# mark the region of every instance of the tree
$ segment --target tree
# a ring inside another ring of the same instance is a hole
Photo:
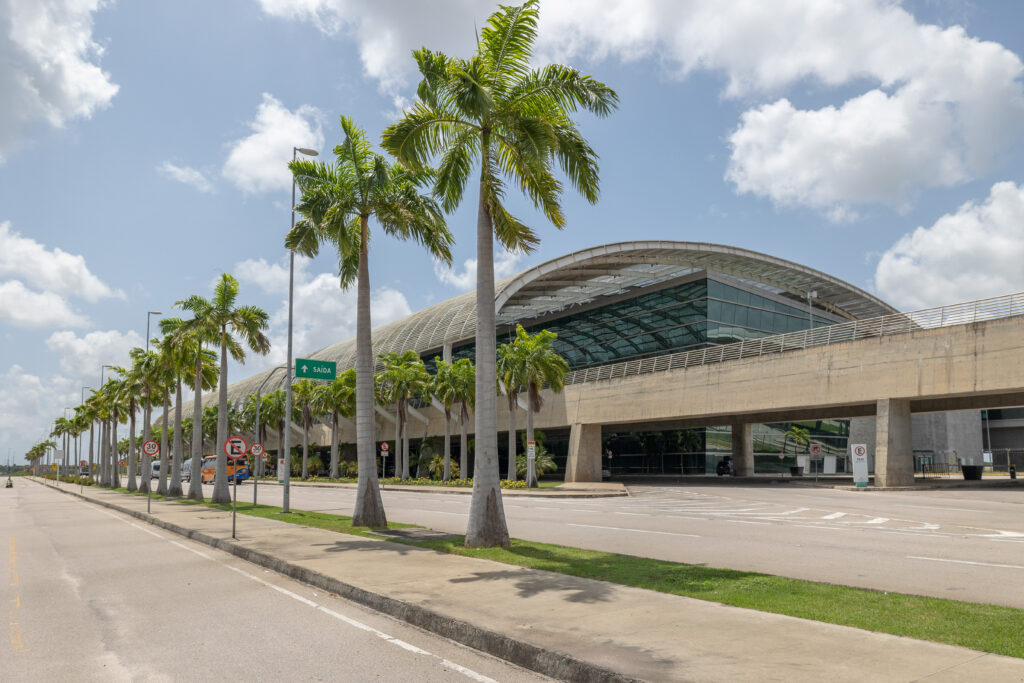
[[[401,448],[401,479],[409,479],[408,411],[410,399],[428,394],[430,384],[430,376],[416,351],[408,350],[403,353],[391,352],[380,354],[379,357],[384,369],[378,374],[381,398],[387,403],[396,405],[398,431],[402,441]]]
[[[797,455],[797,448],[802,445],[807,447],[811,442],[808,430],[793,423],[785,433],[782,449],[785,454],[786,443],[788,439],[792,438],[794,442],[794,455]]]
[[[515,345],[520,348],[514,357],[519,364],[518,378],[527,391],[527,443],[534,441],[534,414],[540,411],[543,406],[542,388],[547,385],[553,393],[560,393],[563,389],[570,365],[558,354],[553,345],[557,335],[547,330],[542,330],[534,335],[527,334],[523,327],[517,324]],[[537,473],[534,468],[528,467],[526,477],[527,486],[532,488],[537,486]]]
[[[369,260],[370,219],[374,218],[384,233],[392,237],[420,242],[437,259],[450,264],[452,237],[434,200],[418,191],[418,186],[428,178],[425,172],[411,172],[373,152],[363,131],[345,116],[340,118],[344,139],[334,150],[336,161],[331,165],[305,160],[293,161],[290,167],[302,192],[302,200],[297,210],[303,217],[285,239],[288,248],[310,256],[314,256],[325,241],[331,243],[338,252],[341,287],[346,288],[357,281],[356,356],[356,414],[358,485],[353,524],[357,526],[384,527],[387,523],[377,481],[373,423],[374,415],[373,354],[371,336]]]
[[[455,398],[459,402],[460,444],[459,478],[464,480],[468,475],[469,468],[468,451],[468,424],[470,410],[475,406],[475,392],[476,388],[475,367],[472,361],[468,359],[460,359],[452,363],[451,381],[455,389]]]
[[[497,354],[496,371],[500,388],[506,395],[509,414],[507,479],[512,481],[516,480],[516,409],[520,387],[524,384],[521,374],[523,365],[518,356],[521,349],[514,339],[512,343],[505,343],[498,347]]]
[[[284,390],[278,389],[261,397],[261,419],[265,424],[273,426],[277,431],[277,453],[278,457],[287,457],[282,453],[285,407],[285,394]]]
[[[315,381],[308,379],[302,379],[292,385],[292,392],[294,400],[301,412],[301,423],[303,430],[301,479],[308,479],[308,443],[309,431],[312,427],[314,420],[320,413],[313,408],[318,387]]]
[[[120,375],[120,392],[123,399],[127,404],[129,419],[129,439],[127,459],[126,487],[128,491],[134,491],[138,488],[135,475],[136,469],[136,441],[135,434],[137,407],[137,403],[143,391],[143,375],[134,358],[134,351],[142,351],[136,347],[130,354],[133,361],[133,367],[126,369],[118,366],[113,369]]]
[[[216,472],[211,503],[225,503],[231,500],[227,482],[226,465],[227,457],[222,447],[228,437],[227,366],[228,352],[238,363],[245,363],[245,345],[252,351],[264,355],[269,352],[270,342],[262,331],[268,327],[269,317],[266,312],[256,306],[235,306],[240,286],[231,274],[223,273],[216,285],[213,298],[208,300],[195,295],[185,300],[176,302],[175,306],[193,313],[193,318],[182,325],[181,331],[193,332],[204,342],[220,344],[220,361],[218,421],[215,445],[216,461]]]
[[[444,431],[444,448],[442,481],[448,481],[451,477],[451,463],[450,459],[451,447],[451,423],[453,406],[456,402],[461,400],[463,384],[460,383],[456,366],[439,358],[435,358],[436,372],[431,381],[430,391],[437,400],[442,404],[445,418]]]
[[[383,145],[412,170],[424,168],[430,159],[439,158],[434,190],[446,212],[459,205],[475,165],[480,168],[477,222],[476,357],[476,446],[473,494],[465,542],[468,547],[508,546],[509,540],[500,494],[497,449],[493,239],[510,251],[530,251],[540,242],[536,233],[510,214],[504,205],[505,178],[512,180],[557,228],[564,227],[566,220],[559,202],[563,184],[552,173],[556,161],[575,188],[592,204],[598,199],[598,158],[569,116],[581,108],[603,117],[617,106],[618,96],[609,87],[562,64],[530,69],[530,62],[538,18],[538,3],[532,0],[519,7],[502,7],[490,17],[480,34],[476,52],[470,59],[458,59],[423,48],[413,53],[422,77],[414,107],[384,132]]]
[[[320,414],[330,414],[332,427],[331,436],[330,469],[329,477],[333,479],[339,477],[338,464],[338,439],[339,421],[341,417],[350,418],[355,415],[356,407],[356,371],[350,368],[336,377],[331,384],[319,386],[314,397],[314,410]]]

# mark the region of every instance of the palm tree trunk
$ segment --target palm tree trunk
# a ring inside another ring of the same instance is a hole
[[[380,492],[376,471],[376,457],[373,430],[375,402],[373,393],[373,355],[371,335],[370,300],[370,283],[368,271],[368,218],[364,215],[361,220],[361,246],[358,269],[357,292],[356,369],[356,412],[358,487],[352,525],[379,528],[388,526]]]
[[[500,489],[497,444],[496,403],[496,357],[493,241],[494,237],[491,217],[484,200],[485,194],[484,179],[489,163],[489,137],[486,131],[481,136],[482,165],[477,224],[477,279],[476,302],[476,382],[474,478],[473,492],[465,539],[465,547],[507,547],[510,543]]]
[[[450,427],[451,419],[451,410],[446,406],[445,410],[444,453],[444,460],[443,481],[448,481],[451,477],[450,459],[451,431]]]
[[[133,400],[129,407],[130,416],[129,417],[129,444],[127,457],[128,469],[126,476],[127,480],[126,488],[130,491],[135,491],[139,489],[135,476],[136,464],[136,410]]]
[[[408,416],[403,414],[401,422],[402,426],[402,440],[401,444],[402,454],[402,479],[410,479],[409,447],[408,434]]]
[[[535,488],[538,486],[535,459],[529,459],[529,444],[535,441],[534,434],[534,414],[532,405],[527,405],[527,462],[526,483],[528,488]]]
[[[171,478],[166,497],[173,498],[180,498],[183,494],[181,484],[181,471],[183,460],[182,407],[182,381],[180,375],[176,380],[175,417],[173,456],[171,467]]]
[[[514,482],[517,479],[516,458],[517,449],[516,444],[516,396],[514,392],[510,391],[507,395],[509,411],[508,448],[508,456],[507,479]]]
[[[309,423],[306,414],[308,407],[303,406],[303,440],[302,467],[301,478],[305,481],[308,477],[308,437]]]
[[[226,466],[227,457],[223,447],[228,437],[227,364],[227,358],[226,329],[222,327],[221,360],[219,383],[219,404],[217,430],[217,436],[214,445],[214,452],[216,456],[216,467],[213,493],[211,497],[211,503],[231,503],[230,493],[227,481]]]
[[[460,480],[465,480],[468,476],[469,472],[468,461],[468,440],[467,427],[468,411],[463,403],[460,412]]]
[[[157,493],[166,496],[168,488],[169,436],[169,413],[170,409],[169,392],[165,390],[163,394],[163,407],[160,457],[160,465],[158,473],[158,482]]]
[[[338,441],[337,437],[338,425],[338,414],[335,410],[333,414],[331,436],[330,467],[329,477],[332,479],[337,479],[339,475],[338,470]]]
[[[195,373],[195,394],[193,404],[193,429],[191,449],[192,459],[190,473],[190,480],[188,498],[199,501],[203,501],[201,466],[202,458],[202,369],[200,352],[201,348],[197,350]]]
[[[100,485],[104,487],[109,487],[110,482],[107,467],[107,455],[109,444],[109,439],[107,431],[107,420],[100,420],[99,439],[99,459]]]
[[[118,416],[115,411],[111,424],[111,436],[112,472],[112,479],[111,484],[113,488],[120,488],[119,456],[118,447],[117,430]]]
[[[88,475],[91,481],[95,481],[95,477],[93,475],[94,451],[94,434],[95,420],[90,422],[89,461],[89,471]]]

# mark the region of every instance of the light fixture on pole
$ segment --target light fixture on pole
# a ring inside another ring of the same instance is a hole
[[[150,315],[162,315],[162,312],[154,311],[148,311],[147,314],[146,339],[146,351],[148,355],[150,336]]]
[[[282,513],[290,513],[290,441],[292,398],[292,370],[293,350],[292,346],[294,273],[294,250],[289,250],[289,279],[286,378],[285,430],[283,449],[283,460],[284,468]],[[308,148],[293,147],[293,163],[296,159],[298,153],[313,157],[318,156],[318,151]],[[295,217],[295,181],[293,173],[292,180],[291,213],[291,229],[294,229]],[[279,454],[279,468],[282,462],[282,454]]]

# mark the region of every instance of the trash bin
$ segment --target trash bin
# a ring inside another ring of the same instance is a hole
[[[964,480],[981,480],[982,478],[983,466],[979,465],[962,465],[961,468]]]

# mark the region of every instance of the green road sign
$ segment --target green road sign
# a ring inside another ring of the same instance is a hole
[[[336,374],[336,362],[296,358],[295,364],[295,376],[298,378],[304,378],[328,380],[334,381]]]

